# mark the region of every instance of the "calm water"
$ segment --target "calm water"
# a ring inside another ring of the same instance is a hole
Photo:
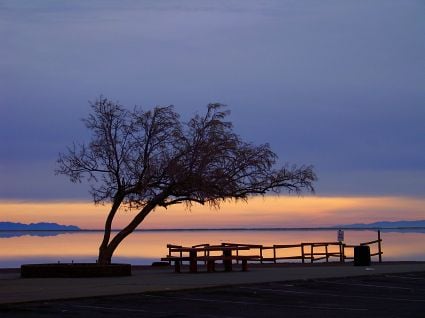
[[[193,245],[203,243],[218,244],[224,242],[270,245],[277,244],[295,244],[303,242],[337,241],[336,230],[283,230],[279,231],[261,230],[241,230],[221,231],[142,231],[136,232],[129,236],[116,251],[113,261],[118,262],[128,262],[135,265],[150,264],[167,254],[166,243],[172,243],[182,245]],[[97,255],[97,249],[102,237],[102,232],[25,232],[0,232],[0,268],[19,267],[22,263],[57,262],[95,262]],[[381,236],[383,240],[383,261],[406,260],[425,261],[425,231],[419,232],[382,232]],[[377,239],[377,232],[370,230],[345,230],[345,244],[356,244]]]

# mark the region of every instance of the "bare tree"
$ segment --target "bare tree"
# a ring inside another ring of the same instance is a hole
[[[104,235],[99,251],[98,263],[109,264],[113,254],[118,245],[141,224],[147,215],[156,208],[185,203],[189,205],[193,203],[208,204],[218,207],[222,201],[235,199],[245,199],[250,195],[264,194],[269,191],[278,192],[283,189],[300,194],[301,190],[314,191],[312,183],[317,179],[311,166],[272,168],[278,158],[270,149],[268,144],[258,146],[245,142],[233,131],[231,122],[225,121],[229,113],[222,104],[209,104],[204,116],[196,115],[186,123],[182,123],[173,106],[157,107],[149,111],[144,111],[138,107],[131,111],[103,97],[91,104],[92,113],[85,121],[86,126],[92,133],[91,141],[87,144],[78,144],[68,148],[66,153],[59,154],[57,173],[67,175],[72,182],[88,181],[91,186],[91,193],[95,203],[111,203],[111,208],[105,222]],[[120,207],[128,207],[137,209],[137,213],[130,223],[111,238],[112,222]]]

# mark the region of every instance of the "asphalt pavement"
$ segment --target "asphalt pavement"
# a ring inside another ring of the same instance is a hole
[[[109,296],[0,305],[0,317],[26,317],[127,317],[206,317],[210,318],[219,317],[235,318],[246,317],[342,317],[346,318],[355,317],[424,317],[425,309],[425,271],[333,278],[316,278],[216,287],[141,293],[116,296]]]

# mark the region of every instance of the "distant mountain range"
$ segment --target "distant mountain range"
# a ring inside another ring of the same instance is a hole
[[[0,230],[3,231],[73,231],[80,230],[80,228],[76,226],[72,225],[62,225],[55,223],[49,223],[45,222],[37,223],[33,223],[27,224],[11,222],[0,222]]]
[[[62,224],[44,222],[27,224],[11,222],[0,222],[0,231],[77,231],[82,229],[77,226],[71,225],[60,225]],[[355,229],[370,228],[395,229],[403,228],[425,228],[425,220],[418,220],[414,221],[380,221],[378,222],[365,224],[365,223],[345,224],[337,225],[328,228],[351,228]],[[225,229],[201,229],[204,230],[227,230]],[[279,230],[279,228],[274,229],[267,229],[270,230]],[[258,230],[265,230],[262,228],[258,228]],[[254,229],[245,229],[248,230],[256,230]],[[313,228],[307,228],[310,229],[315,229]],[[170,231],[169,229],[166,231]]]
[[[365,224],[364,223],[348,224],[335,226],[335,228],[421,228],[425,227],[425,220],[417,220],[415,221],[382,221],[373,223]]]

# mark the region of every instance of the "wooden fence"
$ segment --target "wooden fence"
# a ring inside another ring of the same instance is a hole
[[[324,262],[335,261],[344,262],[348,260],[354,259],[354,247],[359,245],[352,245],[341,242],[305,242],[297,244],[275,244],[271,246],[266,246],[258,244],[246,244],[226,242],[221,244],[224,246],[231,246],[248,247],[251,252],[253,251],[260,256],[259,263],[265,263],[269,262],[276,263],[283,262],[289,260],[299,260],[303,263],[313,263],[316,261],[326,261]],[[378,239],[372,241],[360,243],[361,246],[369,246],[371,251],[371,257],[378,257],[378,262],[382,263],[382,241],[380,231],[378,231]],[[172,256],[171,248],[176,247],[182,247],[177,245],[167,244],[167,248],[169,249],[169,256]],[[198,244],[191,247],[206,247],[211,246],[208,244]],[[239,255],[239,251],[236,251],[236,255]],[[206,257],[208,252],[204,251]]]

